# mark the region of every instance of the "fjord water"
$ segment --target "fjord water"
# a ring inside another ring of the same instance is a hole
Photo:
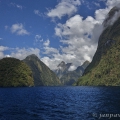
[[[109,114],[113,113],[118,114],[120,113],[120,87],[33,87],[29,88],[0,88],[0,120],[94,120],[98,119],[100,113],[101,114]],[[100,118],[104,120],[109,118]]]

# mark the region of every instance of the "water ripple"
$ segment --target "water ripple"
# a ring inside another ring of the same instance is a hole
[[[116,114],[120,113],[120,87],[36,87],[32,88],[0,88],[0,120],[94,120],[98,119],[98,115],[96,118],[95,114],[99,115],[101,113],[105,114],[106,113],[116,113]]]

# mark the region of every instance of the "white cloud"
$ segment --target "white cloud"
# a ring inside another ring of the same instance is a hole
[[[65,61],[67,63],[73,63],[74,67],[75,68],[81,65],[84,61],[88,60],[91,61],[94,54],[97,48],[97,45],[99,37],[103,29],[102,23],[108,13],[109,10],[108,6],[104,9],[102,9],[96,10],[95,14],[95,18],[94,18],[91,16],[89,16],[85,19],[83,19],[83,17],[79,15],[76,15],[67,20],[65,24],[58,23],[56,27],[55,28],[55,35],[59,37],[60,37],[60,42],[61,42],[66,45],[64,47],[60,47],[61,49],[61,53],[59,50],[59,53],[54,53],[51,55],[52,57],[53,58],[49,57],[42,58],[43,62],[45,62],[51,69],[55,69],[57,66],[61,61]]]
[[[4,51],[9,49],[9,48],[4,46],[0,46],[0,58],[1,60],[4,56],[5,58]]]
[[[36,42],[41,41],[41,35],[35,35],[35,40]]]
[[[4,51],[9,49],[9,48],[4,46],[0,46],[0,52]]]
[[[39,16],[42,16],[42,13],[38,10],[34,10],[34,13]]]
[[[83,21],[83,17],[79,15],[75,15],[75,16],[66,21],[66,23],[64,24],[58,24],[58,25],[55,29],[55,34],[60,37],[62,36],[66,38],[66,37],[70,37],[70,36],[75,38],[76,37],[78,38],[79,37],[80,39],[81,35],[82,35],[86,33],[90,33],[91,31],[91,29],[93,29],[95,24],[99,22],[97,21],[93,18],[90,16],[89,16],[84,20]]]
[[[100,7],[100,4],[96,2],[93,2],[94,5],[98,7]]]
[[[76,69],[76,66],[72,65],[71,65],[69,69],[68,70],[68,71],[72,71]]]
[[[114,15],[111,17],[113,18],[109,18],[109,16],[106,17],[106,21],[104,23],[104,27],[106,27],[110,25],[113,25],[116,20],[120,17],[120,11],[116,11]]]
[[[58,65],[58,61],[55,59],[51,59],[48,57],[44,57],[40,59],[42,60],[40,61],[43,61],[47,66],[53,70],[57,68],[56,65]],[[59,62],[61,62],[60,60]]]
[[[115,13],[111,16],[107,15],[106,17],[103,25],[105,26],[103,27],[106,27],[110,25],[113,25],[116,20],[120,17],[120,2],[116,5],[115,5],[114,9],[116,9]],[[118,10],[119,10],[119,11],[118,12]]]
[[[41,48],[43,47],[43,38],[40,36],[42,35],[36,34],[34,40],[34,44],[33,42],[34,46],[37,46]]]
[[[61,47],[63,53],[68,54],[73,56],[74,54],[75,58],[73,59],[69,58],[72,62],[73,64],[77,66],[78,62],[80,64],[86,60],[87,60],[91,61],[96,49],[97,45],[97,43],[98,39],[95,39],[99,36],[101,31],[100,31],[98,26],[95,32],[92,31],[95,29],[95,25],[98,25],[99,23],[100,22],[96,20],[90,16],[88,16],[84,21],[83,18],[79,15],[77,15],[67,20],[65,24],[58,24],[57,28],[54,28],[58,30],[59,28],[59,35],[56,31],[56,35],[62,37],[61,41],[62,43],[67,45],[67,47]],[[95,33],[97,30],[97,34],[96,32],[95,37],[93,33]],[[93,41],[91,38],[94,38],[94,39]]]
[[[12,25],[10,30],[11,30],[12,33],[16,33],[18,35],[29,35],[30,33],[26,30],[25,29],[23,25],[24,24],[19,23],[21,24],[17,23],[19,24],[14,24]]]
[[[53,57],[46,57],[42,58],[43,62],[45,62],[51,69],[55,69],[58,64],[62,61],[64,61],[67,63],[73,63],[74,67],[80,66],[85,60],[87,60],[91,61],[94,54],[97,48],[97,46],[100,34],[101,34],[104,28],[102,25],[102,24],[111,8],[112,8],[116,5],[118,8],[120,1],[120,0],[98,0],[101,1],[106,2],[106,7],[103,9],[99,9],[95,11],[95,15],[94,18],[91,16],[89,16],[85,19],[83,19],[83,17],[79,15],[76,15],[68,19],[65,24],[58,23],[56,27],[55,28],[55,35],[59,37],[60,37],[60,42],[61,42],[66,45],[62,47],[59,47],[62,49],[58,52],[60,53],[53,53],[51,56]],[[48,16],[53,18],[56,17],[60,18],[65,15],[69,15],[69,11],[68,14],[66,9],[66,12],[62,11],[58,11],[62,5],[65,6],[63,1],[61,1],[55,8],[50,11],[49,10]],[[120,14],[119,12],[116,12],[113,18],[114,19],[111,19],[110,23],[112,23],[117,19]],[[85,2],[82,0],[83,4]],[[95,4],[98,6],[99,6],[99,4]],[[77,8],[76,5],[75,8]],[[64,11],[64,6],[63,9]],[[71,11],[70,13],[72,13]]]
[[[21,9],[24,8],[20,5],[16,5],[17,8]]]
[[[19,5],[15,3],[11,3],[12,6],[17,7],[17,8],[22,10],[23,8],[23,6],[21,5]]]
[[[50,55],[54,53],[59,53],[59,51],[55,48],[46,46],[45,48],[44,46],[44,51],[46,51],[42,53],[45,54],[52,56]]]
[[[100,9],[95,11],[95,16],[96,20],[100,22],[101,24],[103,22],[106,16],[110,10],[109,8],[104,8],[106,9]]]
[[[0,59],[4,58],[4,53],[0,51]]]
[[[51,54],[58,53],[60,52],[55,48],[49,46],[50,44],[50,40],[48,38],[43,44],[44,48],[43,46],[44,51],[43,54],[46,54],[51,56]]]
[[[0,59],[1,59],[5,57],[13,57],[21,60],[25,59],[28,55],[34,54],[38,56],[40,59],[40,49],[36,48],[11,48],[3,46],[0,46]],[[5,50],[9,50],[10,52],[10,54],[6,54],[8,55],[4,54],[4,52]]]
[[[106,2],[107,7],[111,8],[110,9],[114,7],[114,6],[118,6],[120,4],[120,0],[107,0],[107,4]]]
[[[9,55],[5,55],[5,57],[12,57]]]
[[[25,49],[27,48],[20,48],[22,49],[18,48],[14,48],[10,55],[9,56],[22,60],[24,59],[29,55],[34,54],[38,56],[40,59],[40,50],[37,48],[31,48]]]
[[[95,12],[95,16],[96,20],[97,20],[101,23],[106,19],[109,17],[107,16],[109,11],[114,7],[117,6],[119,9],[120,7],[120,0],[107,0],[106,3],[106,8],[97,10]],[[111,25],[117,20],[120,15],[120,12],[116,12],[112,18],[111,20],[110,18],[109,22],[108,20],[105,26]]]
[[[74,69],[79,66],[85,61],[87,60],[91,61],[93,56],[95,52],[97,47],[97,43],[98,39],[95,40],[100,34],[99,28],[98,26],[95,32],[93,32],[95,25],[99,25],[101,23],[93,18],[94,17],[89,16],[85,19],[83,21],[83,17],[79,15],[76,15],[67,20],[65,24],[63,24],[59,23],[55,28],[55,32],[56,36],[60,37],[62,39],[59,41],[66,45],[66,47],[61,47],[61,55],[60,52],[51,54],[52,58],[46,57],[41,59],[52,69],[56,69],[57,65],[62,61],[64,61],[67,63],[73,63],[74,67]],[[97,31],[97,35],[95,34],[96,36],[92,35]],[[91,37],[95,39],[94,40],[93,42],[91,38]],[[73,70],[73,67],[70,69]]]
[[[47,16],[53,18],[58,17],[56,18],[62,19],[60,18],[66,15],[70,16],[71,15],[77,11],[77,5],[78,7],[81,3],[80,4],[80,0],[62,0],[57,4],[59,5],[56,5],[54,9],[49,10],[49,13],[48,11]]]
[[[92,37],[91,35],[92,43],[90,44],[95,43],[97,44],[99,39],[99,37],[102,32],[104,28],[103,25],[102,25],[98,23],[99,24],[95,24],[93,29],[92,32]]]
[[[48,46],[50,45],[50,40],[48,39],[42,44],[47,47]]]
[[[3,38],[0,38],[0,40],[3,40]]]

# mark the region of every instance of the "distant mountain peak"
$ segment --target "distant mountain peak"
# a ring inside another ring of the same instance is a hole
[[[65,62],[63,61],[56,67],[61,67],[65,65]]]
[[[31,60],[36,59],[34,60],[38,60],[40,59],[36,56],[38,55],[32,54],[28,56],[24,59]]]
[[[67,64],[63,61],[56,67],[58,68],[54,71],[59,78],[61,78],[64,74],[68,72],[68,70],[72,64],[73,63],[67,63]]]
[[[57,76],[55,74],[51,69],[50,71],[50,68],[45,65],[35,54],[33,54],[28,56],[23,60],[31,69],[33,74],[34,82],[35,86],[54,86],[61,85],[61,83]]]
[[[81,66],[82,67],[85,69],[90,63],[87,59]]]
[[[37,57],[37,55],[33,54],[30,55],[25,58],[30,57]]]
[[[76,70],[74,71],[78,72],[80,71],[84,72],[84,68],[82,66],[78,66]]]
[[[91,63],[87,60],[82,64],[89,63]]]
[[[62,61],[58,66],[58,68],[54,71],[57,76],[58,76],[61,81],[63,85],[71,85],[80,77],[81,77],[85,69],[89,64],[90,62],[89,61],[85,61],[82,65],[83,66],[78,66],[76,70],[69,71],[71,70],[68,70],[72,67],[73,67],[72,63],[66,63],[66,65],[64,61]]]
[[[65,65],[70,66],[72,65],[72,63],[68,63]]]

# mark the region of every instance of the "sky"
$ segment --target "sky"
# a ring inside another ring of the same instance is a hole
[[[65,61],[67,63],[74,63],[70,69],[71,71],[75,69],[82,64],[85,60],[91,61],[94,55],[97,48],[99,37],[103,30],[104,29],[102,25],[103,22],[111,8],[112,8],[120,3],[120,0],[0,0],[0,59],[7,57],[13,57],[17,58],[21,60],[25,59],[25,57],[32,54],[36,54],[48,67],[53,70],[57,68],[57,66],[61,61]]]

